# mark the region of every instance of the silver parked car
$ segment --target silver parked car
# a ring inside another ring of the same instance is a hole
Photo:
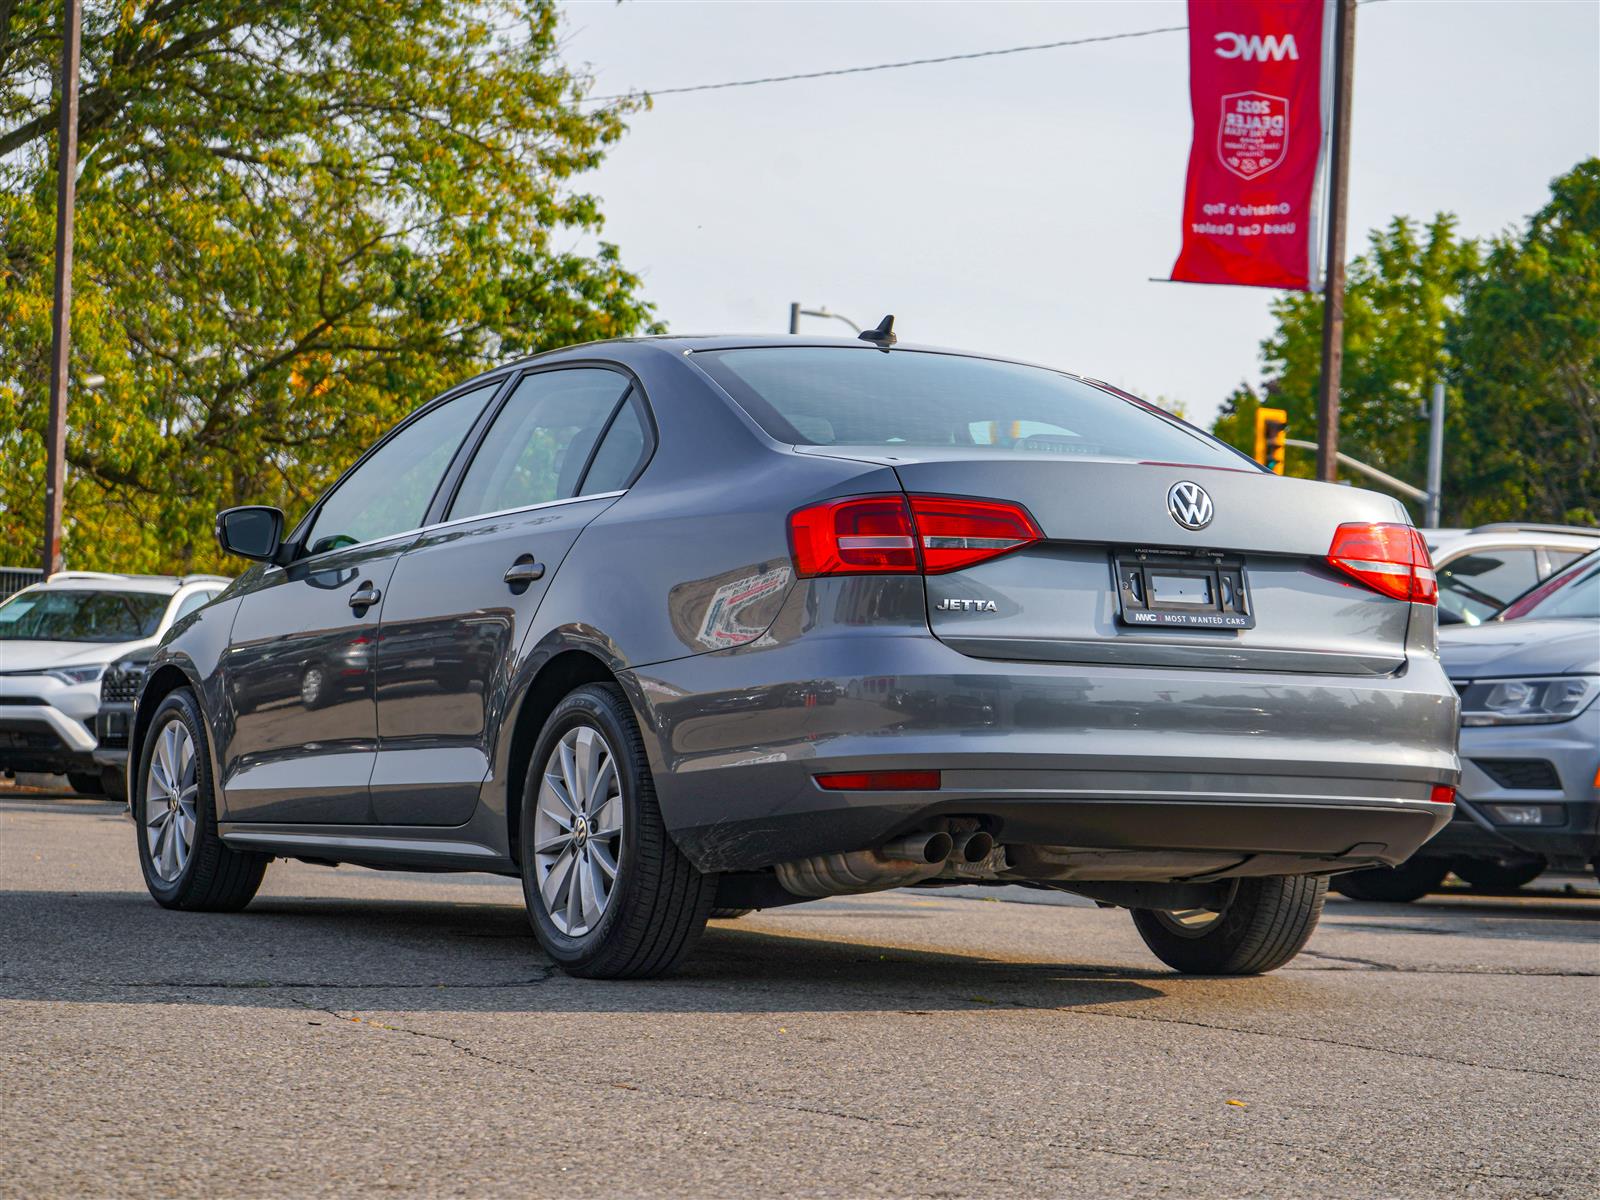
[[[710,914],[904,886],[1028,883],[1127,907],[1154,953],[1185,972],[1259,973],[1293,958],[1314,929],[1331,873],[1406,859],[1447,821],[1456,777],[1457,699],[1435,656],[1435,581],[1423,542],[1393,498],[1276,475],[1149,404],[1064,372],[976,355],[896,346],[889,321],[859,341],[669,337],[578,346],[497,369],[426,404],[376,445],[288,531],[276,509],[232,509],[218,517],[221,545],[258,563],[153,657],[136,711],[130,779],[143,875],[157,902],[177,910],[243,907],[272,857],[520,875],[534,929],[548,954],[575,974],[655,975],[684,958]]]
[[[110,664],[128,651],[149,651],[161,635],[222,590],[229,580],[215,576],[138,576],[89,571],[63,571],[22,589],[0,603],[0,771],[62,773],[77,793],[123,797],[122,757],[107,757],[106,730],[97,723],[103,678]],[[125,727],[120,745],[125,755]]]
[[[1461,747],[1463,774],[1454,820],[1424,851],[1400,867],[1356,872],[1337,878],[1334,887],[1356,898],[1407,902],[1436,889],[1450,870],[1473,886],[1504,891],[1523,886],[1548,869],[1600,872],[1600,674],[1600,551],[1593,552],[1512,602],[1497,616],[1477,626],[1459,626],[1441,632],[1441,657],[1463,700]]]

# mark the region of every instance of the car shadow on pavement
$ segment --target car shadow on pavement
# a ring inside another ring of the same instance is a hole
[[[195,914],[163,911],[136,893],[0,892],[0,918],[9,928],[11,945],[0,964],[0,1000],[214,1005],[275,1008],[318,1007],[391,1011],[628,1012],[950,1011],[987,1007],[1068,1008],[1157,998],[1175,977],[1166,972],[1044,961],[1018,961],[767,932],[715,923],[678,974],[654,981],[608,982],[568,978],[539,951],[520,906],[453,902],[263,898],[242,914]]]

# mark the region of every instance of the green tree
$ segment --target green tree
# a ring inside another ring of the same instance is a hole
[[[554,4],[519,0],[253,0],[99,0],[85,8],[66,551],[73,566],[131,570],[200,569],[220,562],[208,532],[217,506],[252,501],[300,509],[367,443],[422,399],[483,366],[515,354],[654,327],[638,281],[598,236],[602,222],[596,198],[571,186],[623,132],[628,104],[582,104],[588,81],[559,63]],[[55,187],[53,70],[60,51],[59,5],[50,0],[0,0],[0,561],[35,562],[41,532]]]
[[[1433,382],[1449,373],[1447,334],[1463,283],[1479,266],[1477,244],[1457,237],[1455,217],[1441,213],[1425,229],[1403,216],[1370,235],[1368,251],[1349,264],[1346,297],[1345,357],[1341,380],[1340,450],[1392,474],[1421,483],[1426,474],[1426,421],[1422,414]],[[1321,364],[1322,296],[1311,293],[1289,293],[1274,301],[1271,309],[1278,327],[1261,345],[1270,399],[1258,399],[1247,386],[1230,397],[1219,417],[1219,434],[1248,453],[1253,449],[1255,407],[1264,403],[1287,411],[1291,438],[1316,439],[1316,396]],[[1314,475],[1313,453],[1291,449],[1285,462],[1288,475]]]
[[[1553,182],[1551,201],[1533,217],[1521,236],[1503,236],[1493,241],[1483,272],[1466,287],[1460,320],[1449,343],[1461,402],[1459,419],[1451,423],[1445,494],[1452,519],[1465,523],[1509,517],[1600,524],[1600,159],[1590,158]]]

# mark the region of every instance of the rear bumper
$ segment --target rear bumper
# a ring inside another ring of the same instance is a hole
[[[1315,873],[1404,860],[1446,823],[1450,809],[1426,799],[1433,784],[1456,782],[1456,699],[1435,659],[1416,657],[1402,676],[1353,678],[1197,670],[976,661],[926,636],[842,636],[798,640],[769,650],[719,652],[650,667],[624,678],[644,724],[664,817],[680,847],[703,870],[749,870],[808,856],[867,848],[942,817],[977,817],[1006,847],[1067,847],[1096,853],[1059,866],[1052,878],[1188,878],[1256,873]],[[815,786],[816,772],[938,768],[943,784],[937,792],[832,792]]]

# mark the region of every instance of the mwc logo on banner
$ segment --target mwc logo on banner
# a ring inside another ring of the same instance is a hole
[[[1185,192],[1182,247],[1171,276],[1178,281],[1312,290],[1316,287],[1317,204],[1326,149],[1329,101],[1324,87],[1335,0],[1189,0],[1190,88],[1194,129]]]

